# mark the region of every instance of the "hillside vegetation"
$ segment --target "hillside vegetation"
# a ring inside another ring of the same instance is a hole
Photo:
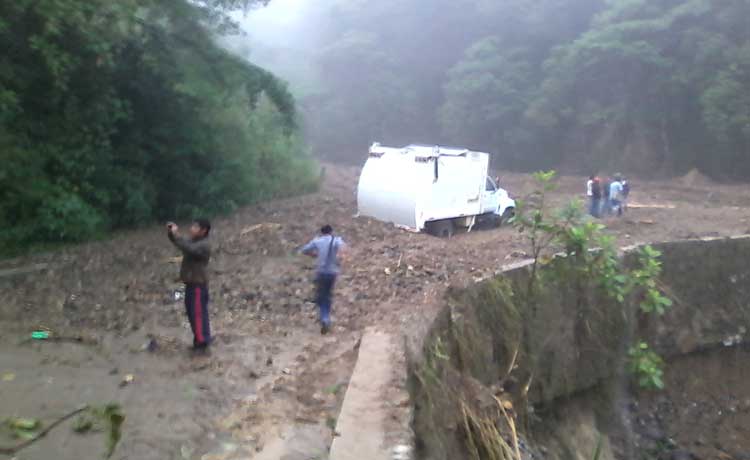
[[[718,178],[745,178],[750,171],[750,6],[749,0],[499,0],[327,0],[307,3],[307,9],[299,23],[261,46],[249,46],[251,54],[289,78],[300,97],[315,148],[321,155],[354,160],[372,140],[400,144],[413,141],[464,145],[497,153],[498,166],[531,170],[556,168],[588,174],[597,169],[620,170],[649,175],[680,175],[694,168]]]
[[[233,27],[227,13],[239,7],[252,7],[254,2],[222,1],[189,2],[185,0],[22,0],[0,4],[0,126],[0,253],[8,254],[36,244],[85,240],[109,230],[169,218],[177,219],[230,211],[243,204],[269,197],[298,193],[313,188],[317,180],[298,133],[295,103],[285,84],[267,71],[231,55],[213,43],[215,35]]]

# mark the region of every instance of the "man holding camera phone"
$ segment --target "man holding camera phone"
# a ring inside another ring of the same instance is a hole
[[[180,277],[185,286],[185,304],[187,314],[194,337],[193,344],[193,349],[197,351],[206,350],[211,341],[211,337],[208,308],[209,298],[207,268],[211,252],[210,244],[208,238],[211,227],[209,220],[203,218],[194,220],[190,228],[188,238],[178,234],[178,226],[172,222],[167,223],[168,238],[182,252],[183,256],[180,271]]]

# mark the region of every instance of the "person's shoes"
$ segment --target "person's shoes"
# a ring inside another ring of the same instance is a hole
[[[330,325],[327,324],[323,324],[321,327],[321,334],[323,335],[327,335],[330,331]]]
[[[192,350],[193,354],[198,355],[209,355],[210,353],[209,342],[203,342],[205,343],[198,344],[194,344],[191,350]]]

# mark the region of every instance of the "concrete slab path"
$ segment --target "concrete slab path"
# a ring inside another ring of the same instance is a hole
[[[394,340],[391,334],[368,328],[363,335],[360,347],[358,360],[351,378],[336,427],[336,436],[330,449],[330,460],[389,460],[391,455],[385,444],[385,424],[388,411],[385,395],[392,379],[394,356]]]

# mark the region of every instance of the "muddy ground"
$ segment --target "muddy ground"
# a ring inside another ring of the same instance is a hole
[[[665,377],[666,389],[661,392],[634,391],[633,399],[624,411],[632,431],[627,443],[620,441],[620,451],[628,450],[633,457],[648,460],[750,460],[750,371],[750,348],[738,347],[712,349],[677,358],[667,363]]]
[[[526,243],[511,227],[481,230],[443,240],[422,234],[412,234],[370,219],[355,217],[358,169],[328,165],[320,193],[248,207],[214,223],[210,309],[216,342],[209,357],[193,357],[188,350],[190,335],[180,296],[177,252],[170,245],[161,226],[114,235],[110,240],[0,262],[0,416],[38,417],[48,422],[84,403],[120,402],[126,415],[123,436],[113,459],[276,459],[278,445],[286,445],[288,460],[325,458],[363,329],[369,325],[407,335],[435,311],[446,288],[490,276],[503,265],[525,257]],[[606,222],[621,245],[686,238],[747,233],[750,228],[750,188],[743,186],[715,185],[694,174],[685,178],[661,182],[641,182],[631,177],[633,204],[662,206],[631,209],[622,219],[610,218]],[[293,253],[324,223],[331,223],[350,245],[349,259],[338,283],[334,308],[335,333],[321,338],[316,324],[311,285],[312,262]],[[95,458],[105,448],[102,434],[73,434],[70,422],[14,457],[20,460]],[[409,431],[402,376],[397,376],[387,398],[394,402],[389,442],[403,442]],[[529,175],[500,172],[502,184],[515,197],[523,197],[534,188]],[[560,205],[581,195],[584,178],[562,177],[553,201]],[[29,332],[40,327],[50,328],[57,337],[82,338],[82,342],[27,342]],[[1,446],[14,443],[0,434]]]

